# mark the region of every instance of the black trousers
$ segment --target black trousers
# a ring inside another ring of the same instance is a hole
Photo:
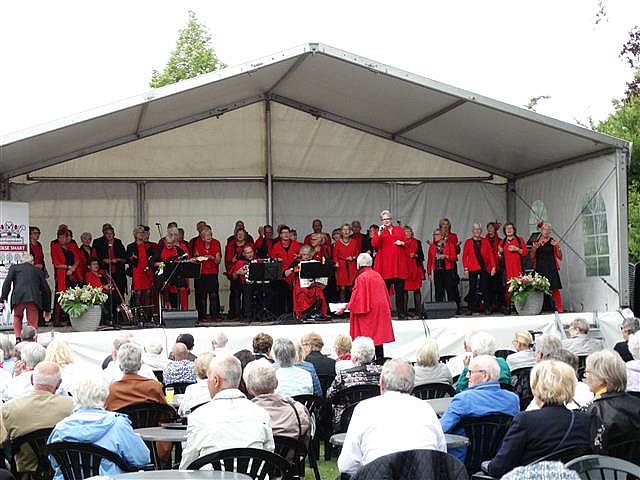
[[[194,281],[195,293],[195,303],[196,309],[200,318],[204,317],[207,313],[207,305],[208,307],[209,315],[215,318],[220,316],[220,305],[218,274],[205,274]]]
[[[375,359],[380,362],[382,362],[384,358],[384,346],[382,343],[381,345],[375,346]]]
[[[499,309],[503,307],[504,303],[505,286],[503,279],[503,272],[498,270],[493,277],[489,276],[488,282],[489,298],[488,304],[494,306]]]
[[[392,285],[394,286],[396,303],[396,308],[398,316],[406,316],[406,299],[407,295],[404,289],[404,280],[397,278],[387,279],[384,280],[387,287],[388,291],[390,291]]]
[[[257,290],[258,285],[251,283],[242,284],[242,318],[245,320],[253,320],[255,315],[253,309],[253,300],[254,294]]]
[[[442,269],[437,269],[433,271],[433,275],[435,295],[435,302],[445,302],[445,292],[447,301],[455,301],[458,306],[460,302],[459,293],[455,276],[455,271],[452,269],[448,270]]]
[[[469,272],[469,307],[472,312],[478,312],[480,309],[481,300],[485,300],[485,308],[489,309],[491,304],[487,301],[490,297],[489,288],[489,283],[490,275],[483,270],[478,270],[480,271]]]
[[[272,312],[278,315],[286,313],[291,313],[293,308],[293,294],[291,289],[286,281],[282,280],[277,281],[273,282],[273,291],[276,298],[276,302],[279,306],[278,311]]]
[[[242,312],[242,281],[238,278],[233,278],[230,282],[230,301],[229,316],[230,318],[239,317]]]

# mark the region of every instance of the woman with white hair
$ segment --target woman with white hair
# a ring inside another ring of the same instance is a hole
[[[211,400],[211,396],[208,387],[208,370],[211,360],[215,355],[210,352],[205,352],[197,357],[194,367],[197,379],[195,383],[187,386],[179,407],[177,412],[181,416],[185,416],[197,407]]]
[[[189,253],[186,244],[180,243],[178,230],[175,226],[167,229],[167,233],[164,239],[164,244],[157,249],[150,263],[157,268],[164,264],[163,275],[166,281],[173,270],[176,262],[189,257]],[[164,308],[178,309],[178,305],[184,310],[188,308],[187,287],[186,280],[180,275],[173,274],[168,284],[163,293],[163,304]]]
[[[14,359],[15,346],[14,342],[10,339],[8,335],[0,333],[0,350],[2,350],[3,356],[3,360],[0,368],[11,375],[13,375],[15,368],[15,357]]]
[[[432,338],[428,338],[418,350],[416,356],[416,363],[414,367],[415,375],[415,386],[432,383],[442,383],[452,385],[452,375],[447,366],[439,361],[439,352],[437,342]]]
[[[150,453],[142,438],[133,431],[131,422],[126,415],[104,410],[104,404],[109,392],[109,385],[106,379],[97,371],[92,374],[88,373],[77,381],[74,397],[76,406],[71,415],[57,423],[49,437],[48,444],[53,444],[59,442],[73,442],[93,444],[106,449],[114,453],[131,465],[141,468],[150,462]],[[102,460],[99,475],[109,477],[123,473],[116,465],[107,460]],[[63,480],[61,469],[53,457],[49,456],[49,460],[54,470],[54,480]]]
[[[484,310],[486,315],[492,313],[492,306],[489,301],[490,296],[489,285],[490,277],[496,276],[496,264],[494,252],[489,241],[486,237],[482,237],[482,228],[480,224],[474,223],[472,229],[472,237],[466,240],[464,244],[462,260],[464,271],[464,276],[469,279],[469,307],[472,313],[476,313],[480,311],[480,306],[481,302],[478,292],[480,292],[484,301]]]
[[[156,340],[151,340],[145,344],[142,358],[143,364],[149,366],[154,372],[159,371],[164,371],[169,362],[169,358],[163,352],[164,348],[161,342]]]
[[[505,359],[501,357],[495,357],[495,339],[490,333],[480,331],[473,334],[469,340],[469,347],[473,357],[484,355],[494,356],[500,368],[499,383],[511,385],[511,373],[508,365]],[[467,356],[462,360],[465,366],[456,385],[456,392],[458,393],[468,388],[468,379],[467,375],[469,362],[471,357]]]
[[[293,397],[299,395],[314,395],[312,375],[303,369],[295,366],[297,352],[294,344],[291,340],[284,338],[279,338],[274,341],[272,349],[272,354],[276,363],[274,365],[278,382],[276,393],[284,396]]]
[[[69,395],[73,394],[75,381],[79,372],[74,363],[74,356],[73,352],[67,343],[63,340],[58,338],[54,338],[47,347],[46,352],[45,361],[54,363],[59,366],[61,375],[61,383],[56,393],[62,395]]]
[[[558,241],[551,237],[552,227],[549,223],[544,223],[541,228],[541,235],[539,239],[533,243],[530,253],[531,258],[533,261],[535,272],[545,277],[549,280],[551,288],[553,300],[555,304],[555,308],[559,313],[563,313],[562,301],[560,293],[562,286],[559,274],[559,263],[563,258],[563,254]]]

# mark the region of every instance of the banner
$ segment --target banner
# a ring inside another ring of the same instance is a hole
[[[20,202],[0,201],[0,286],[5,280],[9,267],[13,264],[19,263],[22,254],[29,251],[29,204],[25,202]],[[9,308],[5,308],[0,318],[0,323],[2,326],[11,325],[11,313]]]

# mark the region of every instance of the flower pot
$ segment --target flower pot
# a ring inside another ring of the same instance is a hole
[[[543,304],[544,298],[544,294],[539,291],[531,291],[524,302],[520,303],[516,301],[515,304],[516,309],[519,315],[537,315],[541,312]]]
[[[77,332],[96,331],[99,326],[101,318],[102,311],[100,306],[92,306],[84,313],[78,317],[71,317],[72,329]]]

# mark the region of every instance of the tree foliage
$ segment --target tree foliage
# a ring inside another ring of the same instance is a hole
[[[537,96],[530,98],[529,102],[523,107],[527,108],[527,109],[535,112],[537,106],[540,101],[549,99],[552,97],[548,95],[539,95],[541,96]]]
[[[198,21],[194,12],[188,11],[189,19],[185,28],[180,30],[175,50],[171,52],[170,57],[162,73],[154,69],[150,83],[151,87],[156,88],[177,82],[226,67],[218,58],[212,46],[210,33],[207,27]]]

